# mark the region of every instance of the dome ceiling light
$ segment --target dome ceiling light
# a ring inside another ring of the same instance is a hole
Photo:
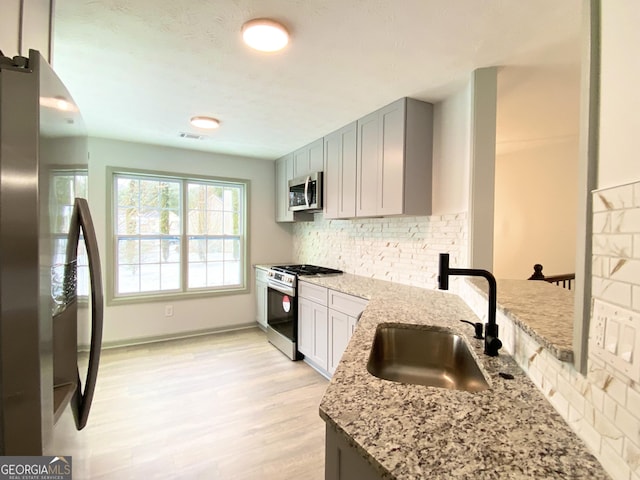
[[[195,127],[203,129],[214,129],[218,128],[220,124],[219,120],[212,117],[202,116],[195,116],[190,119],[190,123]]]
[[[284,26],[277,22],[269,19],[261,18],[251,20],[245,23],[242,28],[242,34],[244,42],[250,47],[263,52],[274,52],[283,49],[288,43],[289,39],[289,35]]]

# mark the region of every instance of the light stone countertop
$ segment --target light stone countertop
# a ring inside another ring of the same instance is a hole
[[[384,281],[346,274],[337,276],[300,278],[305,281],[368,299],[368,304],[320,404],[320,416],[338,431],[385,479],[525,479],[600,479],[609,478],[595,458],[507,353],[491,358],[482,354],[483,340],[472,339],[473,329],[459,320],[479,321],[460,297],[451,293],[405,286]],[[377,378],[367,371],[366,365],[377,325],[384,322],[435,325],[451,329],[465,338],[491,386],[487,391],[474,393],[393,382]],[[512,373],[514,380],[501,379],[499,372]]]
[[[562,361],[573,362],[573,356],[574,291],[570,290],[542,281],[518,280],[497,280],[497,298],[498,310],[502,312],[557,358]],[[467,279],[472,286],[487,298],[488,287],[487,280],[480,278]]]

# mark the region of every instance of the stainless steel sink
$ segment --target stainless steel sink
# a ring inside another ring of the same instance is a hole
[[[403,383],[424,385],[475,392],[487,389],[489,385],[462,337],[452,332],[431,327],[414,326],[403,324],[380,324],[377,328],[367,366],[367,370],[376,377]]]

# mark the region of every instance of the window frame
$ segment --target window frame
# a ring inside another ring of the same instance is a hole
[[[88,201],[89,193],[89,170],[87,164],[82,164],[66,165],[62,164],[58,165],[54,164],[49,167],[49,195],[51,195],[52,179],[57,176],[73,176],[75,181],[79,175],[86,177],[86,191],[84,196],[80,197]],[[69,233],[68,231],[64,233],[56,232],[51,227],[51,255],[53,256],[56,252],[55,243],[59,240],[67,241]],[[90,290],[92,286],[88,285],[88,291],[86,295],[76,292],[76,298],[78,305],[85,306],[89,304]],[[79,246],[84,242],[84,232],[80,228],[80,237]],[[87,270],[87,283],[89,280],[88,265],[80,265]],[[52,269],[58,267],[64,267],[64,264],[52,264]],[[64,205],[73,208],[74,203]],[[49,208],[51,208],[51,200],[48,201]],[[66,254],[62,255],[66,258]],[[78,264],[77,268],[81,267]]]
[[[107,230],[108,242],[106,256],[107,290],[107,305],[160,302],[241,294],[247,294],[250,290],[249,280],[250,272],[249,245],[250,233],[250,201],[251,183],[249,179],[232,178],[140,169],[125,168],[109,166],[107,170]],[[180,212],[181,229],[178,235],[181,239],[181,248],[179,266],[182,278],[179,291],[168,291],[138,292],[124,295],[117,293],[117,228],[115,224],[117,220],[116,179],[118,175],[133,176],[141,179],[179,181],[182,185]],[[187,188],[189,182],[209,184],[213,182],[232,185],[242,185],[244,190],[242,217],[242,228],[240,252],[240,271],[241,278],[240,285],[196,288],[188,291],[188,240],[190,236],[187,230],[188,207]]]

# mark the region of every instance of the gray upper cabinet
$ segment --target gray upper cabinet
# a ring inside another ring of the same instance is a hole
[[[348,125],[324,137],[324,153],[325,157],[324,176],[324,218],[354,218],[356,213],[356,166],[357,122],[353,122]]]
[[[356,193],[356,216],[417,215],[430,215],[431,208],[433,106],[428,103],[408,98],[402,98],[358,120],[357,125],[357,170]]]
[[[294,213],[289,210],[288,198],[289,194],[289,188],[288,184],[289,180],[293,178],[293,154],[289,154],[275,161],[276,193],[276,222],[294,222]]]
[[[319,172],[323,171],[324,159],[324,146],[323,137],[297,150],[293,154],[293,178],[304,176],[314,172]]]

